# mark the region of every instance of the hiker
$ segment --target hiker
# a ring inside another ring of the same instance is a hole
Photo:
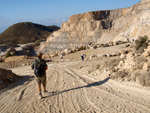
[[[82,53],[81,56],[82,62],[84,59],[84,55]]]
[[[62,61],[63,61],[63,55],[62,52],[60,56]]]
[[[37,81],[37,86],[39,94],[39,99],[42,99],[41,87],[41,83],[42,83],[44,92],[45,94],[47,92],[46,87],[46,70],[48,69],[47,66],[47,65],[44,59],[42,59],[42,57],[43,53],[39,52],[40,53],[37,53],[38,58],[33,61],[31,67],[31,69],[34,69],[34,73],[36,81]]]
[[[87,55],[83,54],[84,60],[86,60],[86,56]]]

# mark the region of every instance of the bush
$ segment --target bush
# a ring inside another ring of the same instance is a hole
[[[135,49],[138,50],[139,50],[140,46],[141,47],[147,48],[147,44],[148,45],[146,41],[147,41],[148,37],[149,36],[144,35],[146,36],[138,36],[140,37],[136,40],[135,41]]]
[[[9,51],[6,55],[6,57],[8,57],[12,56]]]
[[[123,78],[128,76],[128,73],[124,71],[117,71],[115,74],[115,78]]]
[[[122,59],[121,60],[118,56],[117,58],[110,60],[106,61],[104,65],[105,65],[106,68],[107,66],[109,70],[114,72],[114,66],[115,68],[118,64]]]

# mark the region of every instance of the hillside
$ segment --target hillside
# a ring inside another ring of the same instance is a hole
[[[150,38],[150,15],[149,17],[150,9],[150,0],[142,0],[142,1],[136,4],[131,7],[119,9],[111,10],[107,10],[93,11],[80,14],[72,15],[69,18],[68,22],[65,22],[61,24],[61,29],[52,33],[47,39],[47,41],[38,49],[41,51],[45,53],[49,53],[55,51],[61,51],[68,48],[73,48],[79,46],[87,45],[90,43],[104,43],[120,41],[121,40],[126,42],[128,38],[131,41],[136,40],[139,36],[143,36],[146,35]]]
[[[18,23],[11,26],[2,33],[0,35],[0,44],[22,44],[34,42],[38,40],[40,41],[44,40],[54,31],[58,30],[59,28],[59,27],[52,25],[54,26],[46,26],[42,25],[29,22],[21,22],[23,23]]]

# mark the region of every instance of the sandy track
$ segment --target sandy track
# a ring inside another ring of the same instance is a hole
[[[109,77],[105,78],[102,80],[97,80],[86,75],[82,72],[69,66],[76,62],[65,62],[60,63],[48,63],[49,68],[47,71],[47,88],[48,92],[41,101],[38,98],[38,94],[36,86],[36,83],[34,79],[32,70],[30,70],[30,66],[21,67],[12,69],[13,72],[20,75],[25,76],[23,79],[13,84],[6,89],[0,93],[0,112],[3,113],[61,113],[102,113],[100,112],[109,113],[150,113],[150,90],[140,87],[135,87],[135,86],[111,80]]]

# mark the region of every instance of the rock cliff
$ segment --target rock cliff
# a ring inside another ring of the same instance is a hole
[[[60,51],[67,48],[72,48],[77,46],[86,45],[89,43],[104,43],[112,41],[125,40],[127,40],[127,38],[131,41],[134,39],[138,38],[138,36],[146,35],[150,36],[150,7],[150,0],[142,0],[140,3],[136,4],[131,7],[121,9],[109,10],[98,11],[88,12],[81,14],[73,15],[69,18],[68,22],[62,23],[61,28],[60,30],[56,31],[53,32],[47,39],[46,43],[42,44],[39,49],[41,51],[45,53],[48,53],[54,51]]]

